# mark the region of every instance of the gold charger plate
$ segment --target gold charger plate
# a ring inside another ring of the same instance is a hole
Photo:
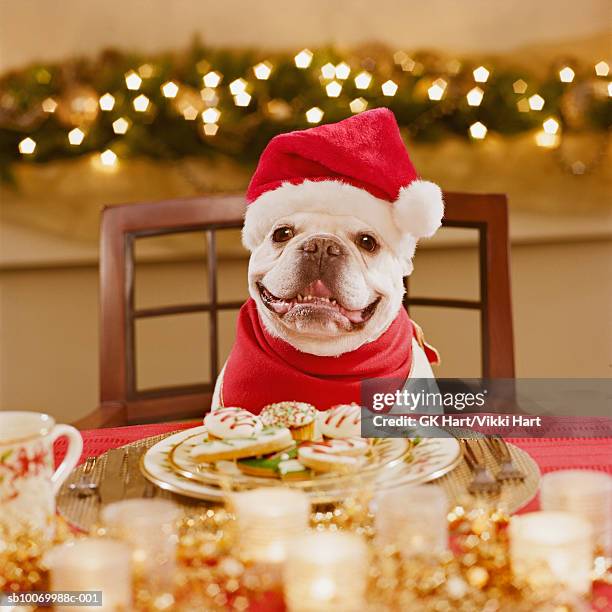
[[[89,532],[96,523],[101,505],[97,495],[81,498],[69,490],[69,484],[78,481],[84,474],[85,466],[82,464],[75,469],[61,488],[57,498],[57,508],[60,515],[71,525],[85,532]],[[526,474],[526,481],[505,484],[499,497],[490,497],[492,502],[503,504],[504,508],[512,514],[529,502],[537,493],[540,477],[539,468],[529,454],[510,443],[509,448],[514,461]],[[466,489],[472,476],[465,462],[460,461],[450,472],[436,477],[434,481],[444,489],[452,506],[471,496]],[[155,488],[154,496],[171,499],[181,507],[186,514],[194,514],[215,505],[205,501],[191,498],[178,494],[160,486]],[[172,434],[161,434],[126,444],[124,448],[148,449]],[[98,457],[94,467],[86,476],[99,483],[103,477],[106,460],[106,452]],[[495,471],[497,465],[490,453],[485,448],[485,458],[488,466]]]

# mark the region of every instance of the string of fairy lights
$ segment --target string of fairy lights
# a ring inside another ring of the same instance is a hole
[[[248,162],[257,157],[268,139],[277,133],[339,119],[382,105],[390,107],[410,137],[432,141],[451,134],[465,136],[475,142],[484,140],[493,132],[509,135],[530,130],[538,147],[559,149],[565,130],[589,130],[606,134],[612,122],[610,67],[604,59],[589,67],[567,62],[554,62],[543,78],[487,62],[477,64],[425,54],[381,51],[342,58],[335,50],[301,51],[253,61],[255,54],[195,48],[185,55],[146,60],[112,52],[92,61],[80,61],[57,66],[34,66],[0,79],[0,161],[9,163],[20,159],[38,162],[90,154],[93,162],[103,168],[115,168],[123,158],[140,155],[163,158],[223,153]],[[587,167],[583,159],[568,167],[575,174],[583,174]]]

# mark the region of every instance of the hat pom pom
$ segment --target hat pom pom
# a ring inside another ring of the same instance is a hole
[[[404,232],[409,233],[417,238],[432,237],[440,226],[444,211],[444,206],[441,188],[430,181],[415,180],[407,186],[400,189],[398,198],[394,206],[394,219],[397,226]]]

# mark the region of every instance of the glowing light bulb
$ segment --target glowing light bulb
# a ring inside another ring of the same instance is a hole
[[[553,135],[557,134],[560,126],[557,120],[551,117],[543,122],[543,129],[545,133]]]
[[[133,105],[134,109],[138,112],[146,112],[150,105],[150,101],[148,97],[143,94],[141,94],[133,100]]]
[[[49,97],[44,100],[43,101],[41,105],[44,112],[47,113],[54,113],[57,108],[58,104],[57,103],[53,98]]]
[[[336,78],[341,80],[345,80],[349,77],[351,70],[350,66],[345,62],[341,62],[335,66],[335,74]]]
[[[595,72],[597,76],[601,76],[606,77],[609,73],[609,66],[606,61],[601,61],[595,65]]]
[[[479,122],[475,122],[475,123],[471,125],[469,129],[470,131],[470,135],[475,139],[485,139],[487,132],[487,128],[483,123]]]
[[[372,76],[368,71],[363,71],[356,75],[354,79],[355,85],[357,89],[367,89],[370,85],[372,80]]]
[[[484,66],[480,66],[473,71],[474,80],[479,83],[484,83],[488,80],[490,73]]]
[[[441,100],[444,94],[447,84],[444,79],[437,79],[428,89],[428,96],[431,100],[436,101]]]
[[[113,122],[112,125],[114,133],[121,135],[126,133],[129,128],[130,124],[128,120],[124,117],[120,117]]]
[[[243,78],[238,78],[230,83],[229,88],[232,95],[236,96],[236,95],[245,91],[247,83]]]
[[[527,98],[521,98],[517,103],[517,107],[518,111],[522,113],[526,113],[530,111],[530,108],[529,103]]]
[[[403,63],[409,59],[410,59],[408,55],[405,51],[398,51],[393,54],[394,63],[398,65],[402,65]]]
[[[203,76],[203,82],[206,87],[210,88],[214,88],[218,86],[222,79],[222,75],[215,71],[211,71]]]
[[[392,80],[388,80],[382,84],[381,88],[383,95],[390,97],[395,95],[398,89],[398,85]]]
[[[269,78],[272,71],[272,64],[267,61],[260,63],[253,67],[253,71],[255,75],[258,80],[266,80]]]
[[[204,87],[200,92],[201,97],[204,102],[208,105],[213,106],[217,105],[219,101],[219,97],[216,92],[215,88]]]
[[[184,108],[183,107],[182,113],[185,120],[192,121],[196,119],[198,115],[198,109],[197,109],[193,106],[189,104]]]
[[[169,98],[175,98],[179,90],[178,85],[172,81],[168,81],[162,85],[161,90],[164,97]]]
[[[339,96],[342,91],[342,85],[336,81],[332,81],[326,85],[326,92],[329,97],[335,98]]]
[[[139,89],[142,83],[142,78],[134,71],[132,70],[125,74],[125,81],[126,85],[129,90],[134,90],[134,91]]]
[[[329,62],[327,63],[321,67],[321,74],[323,78],[328,79],[333,79],[335,76],[335,66]]]
[[[76,146],[80,145],[84,141],[85,134],[80,128],[75,128],[68,133],[68,140],[71,145]]]
[[[155,73],[155,67],[150,64],[146,63],[146,64],[141,65],[138,69],[139,74],[144,78],[151,78]]]
[[[234,95],[234,102],[236,106],[243,107],[247,107],[250,103],[251,99],[251,95],[245,91],[241,91]]]
[[[560,81],[566,83],[570,83],[574,80],[575,74],[574,70],[570,66],[566,66],[559,71],[559,75]]]
[[[559,135],[555,133],[549,133],[545,131],[540,131],[535,134],[535,139],[537,146],[545,148],[555,148],[559,143]]]
[[[33,154],[37,146],[35,141],[31,137],[27,137],[20,141],[18,146],[20,153],[24,155],[28,155]]]
[[[203,127],[203,131],[205,135],[210,137],[215,136],[218,131],[219,127],[217,124],[213,123],[205,123]]]
[[[484,93],[482,89],[478,87],[474,87],[467,93],[466,98],[469,106],[479,106],[482,101]]]
[[[201,114],[202,119],[204,123],[211,124],[217,123],[220,117],[221,113],[217,108],[212,107],[203,111]]]
[[[322,119],[325,113],[318,107],[311,107],[305,114],[308,123],[315,124],[319,123]]]
[[[541,111],[546,101],[538,94],[533,94],[528,100],[530,109],[536,111]]]
[[[117,161],[117,156],[110,148],[100,154],[100,160],[102,164],[107,167],[111,167],[116,165]]]
[[[356,114],[362,112],[366,110],[368,106],[368,102],[364,98],[360,97],[351,101],[349,105],[351,112]]]
[[[513,89],[514,93],[519,94],[524,94],[526,91],[528,86],[526,82],[522,79],[519,79],[513,83]]]
[[[294,61],[297,68],[301,69],[305,69],[309,67],[312,61],[313,57],[313,53],[308,49],[304,49],[294,56]]]
[[[114,109],[115,103],[115,98],[111,94],[107,92],[99,98],[99,106],[102,111],[110,111]]]
[[[612,81],[610,82],[609,82],[607,86],[608,96],[611,97],[612,97]]]
[[[402,71],[408,72],[412,72],[415,68],[417,66],[416,62],[412,59],[408,57],[404,60],[400,64]]]

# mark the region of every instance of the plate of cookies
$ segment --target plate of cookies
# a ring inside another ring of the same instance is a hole
[[[144,475],[163,489],[191,497],[213,501],[222,501],[229,492],[264,486],[283,485],[301,489],[308,493],[314,503],[330,503],[343,498],[357,487],[372,486],[378,489],[410,482],[423,482],[441,476],[456,465],[461,455],[459,444],[454,438],[418,439],[401,438],[369,439],[361,437],[361,408],[357,404],[339,405],[323,412],[304,402],[287,401],[266,406],[258,416],[238,407],[224,407],[207,414],[203,425],[173,434],[151,447],[143,457],[141,465]]]

